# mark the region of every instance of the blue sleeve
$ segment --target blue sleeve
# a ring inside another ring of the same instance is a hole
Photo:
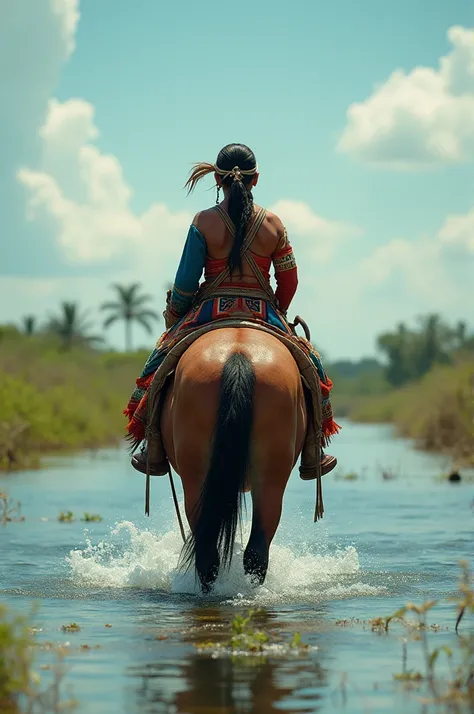
[[[187,237],[175,279],[171,295],[169,307],[174,314],[181,317],[190,309],[195,295],[198,289],[200,280],[204,269],[207,249],[204,237],[194,225],[191,224]]]

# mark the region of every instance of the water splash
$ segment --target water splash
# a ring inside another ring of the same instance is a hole
[[[234,558],[229,571],[221,571],[213,589],[213,597],[226,600],[228,604],[251,606],[276,603],[319,602],[326,600],[379,594],[384,590],[358,581],[360,573],[359,557],[355,548],[351,547],[320,555],[308,552],[294,552],[293,548],[277,544],[271,546],[269,570],[264,585],[256,588],[251,585],[243,570],[242,553],[242,543],[237,542],[234,551]],[[149,588],[163,590],[170,593],[200,595],[200,590],[193,571],[183,573],[177,568],[182,545],[178,529],[160,535],[147,530],[141,530],[132,523],[124,520],[111,531],[111,541],[94,544],[88,540],[84,549],[71,551],[67,560],[76,585],[110,588]],[[243,543],[247,542],[249,526],[243,529]]]

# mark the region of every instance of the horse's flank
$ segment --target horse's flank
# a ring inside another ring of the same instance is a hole
[[[187,517],[194,534],[188,545],[188,556],[194,559],[204,588],[208,587],[216,577],[220,561],[229,562],[229,542],[235,534],[233,519],[238,517],[240,510],[240,491],[251,489],[253,509],[252,533],[244,557],[245,570],[263,580],[268,562],[268,549],[279,524],[283,495],[290,473],[301,451],[306,431],[306,408],[300,374],[295,361],[283,344],[269,334],[247,328],[228,328],[205,334],[190,346],[180,360],[172,387],[167,395],[162,415],[162,430],[165,448],[172,466],[182,479]]]

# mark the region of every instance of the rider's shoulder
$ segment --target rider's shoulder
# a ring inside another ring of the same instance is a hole
[[[192,224],[194,226],[202,233],[204,234],[210,227],[214,225],[216,211],[211,208],[199,211],[194,217]]]
[[[275,230],[279,237],[283,236],[285,232],[285,228],[283,223],[279,216],[271,211],[267,209],[265,216],[269,226],[274,230]]]

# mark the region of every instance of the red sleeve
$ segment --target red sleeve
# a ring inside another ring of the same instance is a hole
[[[272,257],[277,287],[275,294],[281,311],[286,313],[296,292],[298,281],[297,267],[296,262],[292,248],[285,231],[283,238],[279,243],[276,251]]]

